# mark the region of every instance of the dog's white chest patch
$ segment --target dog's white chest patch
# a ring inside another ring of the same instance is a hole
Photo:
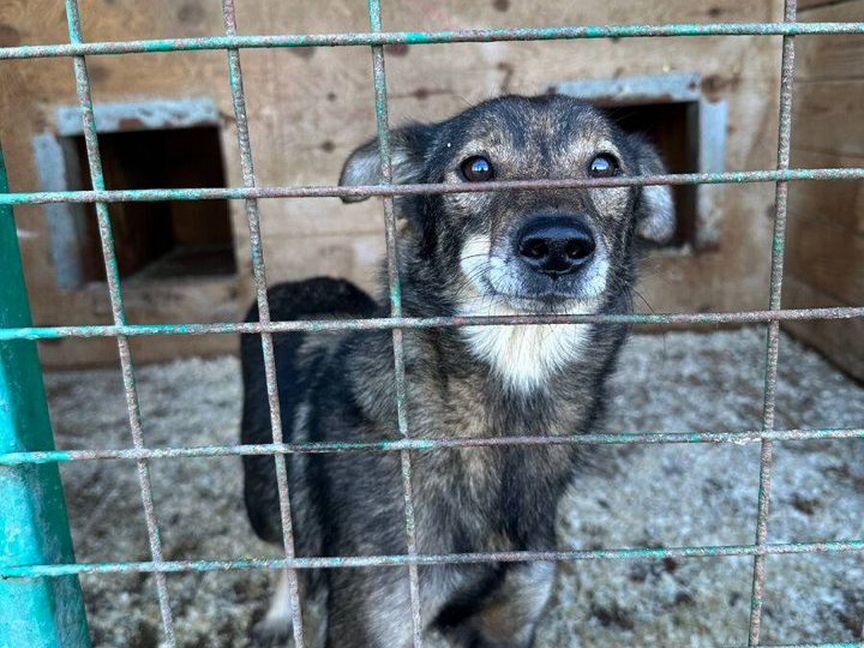
[[[474,355],[490,364],[491,368],[513,389],[523,392],[529,392],[543,385],[552,374],[574,360],[583,348],[589,333],[591,324],[559,324],[551,325],[540,324],[516,326],[485,326],[463,327],[461,331]],[[495,316],[517,314],[511,309],[502,305],[484,304],[480,301],[475,308],[465,309],[464,314]]]

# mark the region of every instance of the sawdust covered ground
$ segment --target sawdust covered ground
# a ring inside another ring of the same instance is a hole
[[[759,445],[660,444],[594,447],[561,510],[561,548],[576,548],[750,544],[754,538]],[[585,561],[563,565],[537,646],[713,646],[746,644],[752,558]],[[756,328],[737,331],[636,336],[628,344],[615,380],[608,427],[610,431],[727,431],[760,428],[765,333]],[[771,542],[811,542],[864,537],[864,440],[778,442],[769,532]],[[253,538],[243,512],[239,459],[233,458],[161,459],[150,464],[165,556],[169,560],[276,556],[276,551]],[[770,556],[763,628],[764,643],[840,642],[861,639],[864,622],[864,559],[853,553]],[[228,357],[210,360],[189,360],[141,368],[138,374],[146,443],[155,447],[236,443],[241,398],[238,360]],[[104,461],[62,465],[78,561],[149,560],[149,553],[134,462]],[[245,647],[252,623],[263,614],[274,573],[242,571],[167,576],[178,640],[183,647]],[[784,337],[777,404],[777,428],[861,427],[864,422],[864,392],[816,355]],[[129,447],[130,441],[119,372],[106,370],[59,373],[46,377],[53,420],[60,448]],[[162,637],[153,577],[140,574],[107,574],[82,578],[92,635],[97,646],[154,648]]]

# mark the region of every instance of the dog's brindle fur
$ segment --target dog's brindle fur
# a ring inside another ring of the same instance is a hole
[[[617,187],[411,196],[396,201],[402,222],[398,255],[404,314],[413,317],[536,312],[625,313],[631,309],[635,237],[664,240],[674,224],[668,187]],[[624,325],[574,325],[416,329],[404,331],[409,433],[415,438],[569,435],[591,431],[603,412],[604,386],[625,336]],[[623,133],[599,111],[561,95],[529,98],[511,96],[488,101],[442,123],[410,126],[391,133],[396,182],[466,182],[459,163],[481,153],[492,163],[497,179],[586,177],[592,159],[601,152],[616,157],[625,176],[663,172],[661,161],[644,139]],[[413,453],[413,490],[419,553],[430,554],[555,549],[555,508],[574,473],[578,453],[571,445],[422,450]],[[285,438],[293,442],[397,439],[391,332],[389,331],[276,335],[276,359]],[[298,556],[404,554],[407,550],[399,453],[353,453],[289,455],[288,464]],[[445,633],[453,646],[528,648],[550,591],[555,566],[544,563],[420,567],[422,622]],[[300,571],[303,594],[325,598],[327,648],[402,648],[411,644],[411,621],[407,569],[390,567]],[[518,260],[513,241],[526,221],[549,214],[576,214],[589,224],[597,246],[591,261],[573,275],[550,280]],[[274,320],[383,316],[388,310],[345,281],[321,278],[275,286],[268,294]],[[257,535],[276,544],[282,541],[273,457],[244,456],[246,506]],[[272,441],[259,339],[247,334],[242,341],[244,392],[242,439],[245,444]],[[353,152],[340,179],[343,184],[380,183],[380,163],[375,140]],[[259,641],[282,640],[290,630],[290,608],[284,591],[257,630]]]

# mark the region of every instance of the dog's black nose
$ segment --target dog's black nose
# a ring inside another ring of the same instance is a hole
[[[596,245],[590,228],[584,220],[575,216],[562,216],[557,215],[537,217],[528,222],[520,232],[517,238],[517,251],[522,260],[534,270],[555,277],[573,272],[586,263],[593,255]]]

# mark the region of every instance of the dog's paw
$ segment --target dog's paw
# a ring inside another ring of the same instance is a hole
[[[253,626],[252,633],[252,640],[254,645],[260,648],[281,648],[289,645],[289,639],[291,635],[291,624],[290,620],[284,619],[264,618]]]

